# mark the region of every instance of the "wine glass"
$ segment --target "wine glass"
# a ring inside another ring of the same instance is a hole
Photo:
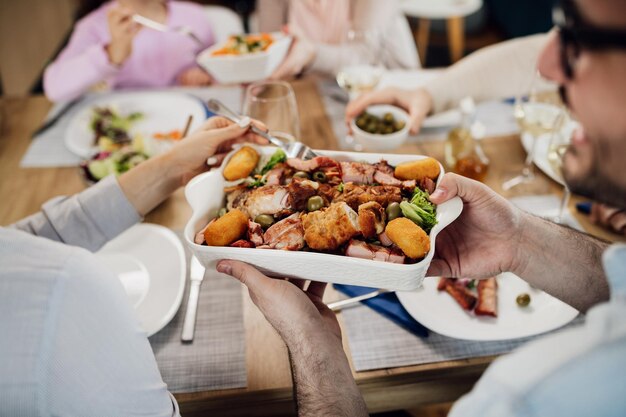
[[[537,73],[533,78],[529,95],[525,97],[517,96],[514,105],[514,116],[521,130],[521,135],[525,135],[530,138],[531,145],[523,166],[522,172],[505,181],[502,185],[503,191],[508,191],[514,189],[520,189],[526,186],[533,186],[535,182],[535,177],[533,165],[536,151],[538,136],[560,130],[564,119],[562,115],[564,111],[562,106],[555,102],[554,96],[554,92],[550,91],[537,92],[537,85],[539,81],[539,76]]]
[[[558,214],[552,220],[556,223],[563,223],[563,216],[570,199],[571,193],[567,185],[564,180],[562,172],[563,158],[571,142],[571,132],[567,133],[561,130],[555,130],[551,136],[548,149],[547,159],[554,173],[564,185],[564,192],[560,204]],[[565,119],[564,113],[560,118]]]
[[[350,29],[341,45],[341,51],[339,69],[336,75],[336,79],[339,86],[349,94],[350,100],[353,100],[363,93],[373,90],[378,84],[385,70],[382,57],[383,53],[382,37],[379,31],[375,30],[359,31]]]
[[[288,143],[299,140],[300,136],[300,125],[298,109],[295,95],[291,87],[288,83],[281,81],[259,81],[251,84],[247,87],[244,100],[244,106],[243,113],[247,116],[261,121],[267,126],[271,135]]]

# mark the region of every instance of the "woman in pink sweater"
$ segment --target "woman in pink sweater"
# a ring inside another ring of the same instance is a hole
[[[61,101],[74,99],[97,85],[104,85],[110,89],[137,88],[155,88],[176,85],[209,85],[212,77],[194,64],[197,53],[213,44],[213,35],[204,7],[190,2],[159,0],[118,0],[106,2],[78,22],[68,44],[53,63],[46,68],[44,75],[44,92],[51,101]],[[140,26],[131,19],[134,12],[173,28],[188,26],[202,42],[202,46],[189,37],[175,32],[160,32]]]

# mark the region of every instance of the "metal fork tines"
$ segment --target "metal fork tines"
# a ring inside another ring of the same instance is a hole
[[[318,155],[309,147],[301,142],[286,142],[273,136],[267,132],[260,129],[253,124],[250,128],[254,133],[266,139],[271,143],[278,147],[282,148],[286,153],[289,158],[299,158],[305,160],[312,159]],[[223,103],[216,99],[210,99],[207,104],[210,111],[216,114],[224,117],[236,123],[241,123],[242,117],[223,104]]]

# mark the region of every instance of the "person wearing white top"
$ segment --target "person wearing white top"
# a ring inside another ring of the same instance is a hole
[[[191,178],[207,169],[207,157],[225,152],[236,141],[267,142],[248,131],[249,125],[238,126],[222,118],[212,118],[200,129],[165,154],[152,158],[117,178],[110,176],[76,196],[55,198],[44,205],[40,212],[0,230],[0,416],[22,417],[49,416],[67,417],[72,416],[179,416],[178,405],[163,382],[145,332],[141,329],[119,280],[91,253],[135,223]]]

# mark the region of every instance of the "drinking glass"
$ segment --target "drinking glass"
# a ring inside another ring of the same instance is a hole
[[[266,124],[270,134],[278,138],[287,142],[293,142],[300,139],[300,125],[298,109],[295,95],[291,87],[288,83],[280,81],[261,81],[249,85],[246,90],[244,101],[244,107],[243,112],[245,115],[258,120]]]
[[[537,138],[541,135],[561,130],[564,118],[562,116],[564,111],[562,106],[557,103],[554,97],[554,92],[547,91],[537,92],[537,86],[540,75],[536,74],[533,79],[529,95],[525,97],[517,96],[514,105],[514,116],[521,130],[521,135],[527,135],[531,140],[531,145],[522,169],[522,172],[505,181],[502,185],[504,191],[521,188],[525,186],[532,186],[535,181],[535,177],[533,165],[537,144]]]
[[[383,46],[382,37],[379,31],[375,30],[359,31],[350,29],[341,45],[341,53],[339,67],[336,77],[338,85],[348,93],[351,101],[363,93],[373,90],[378,84],[384,72],[383,57],[384,50]]]
[[[564,180],[562,172],[563,159],[571,140],[571,134],[563,132],[562,130],[555,130],[551,136],[548,149],[547,159],[555,174],[561,181],[564,185],[564,189],[557,216],[553,217],[552,220],[556,223],[563,223],[563,216],[570,199],[571,193],[567,185]],[[566,117],[562,116],[562,120]]]

